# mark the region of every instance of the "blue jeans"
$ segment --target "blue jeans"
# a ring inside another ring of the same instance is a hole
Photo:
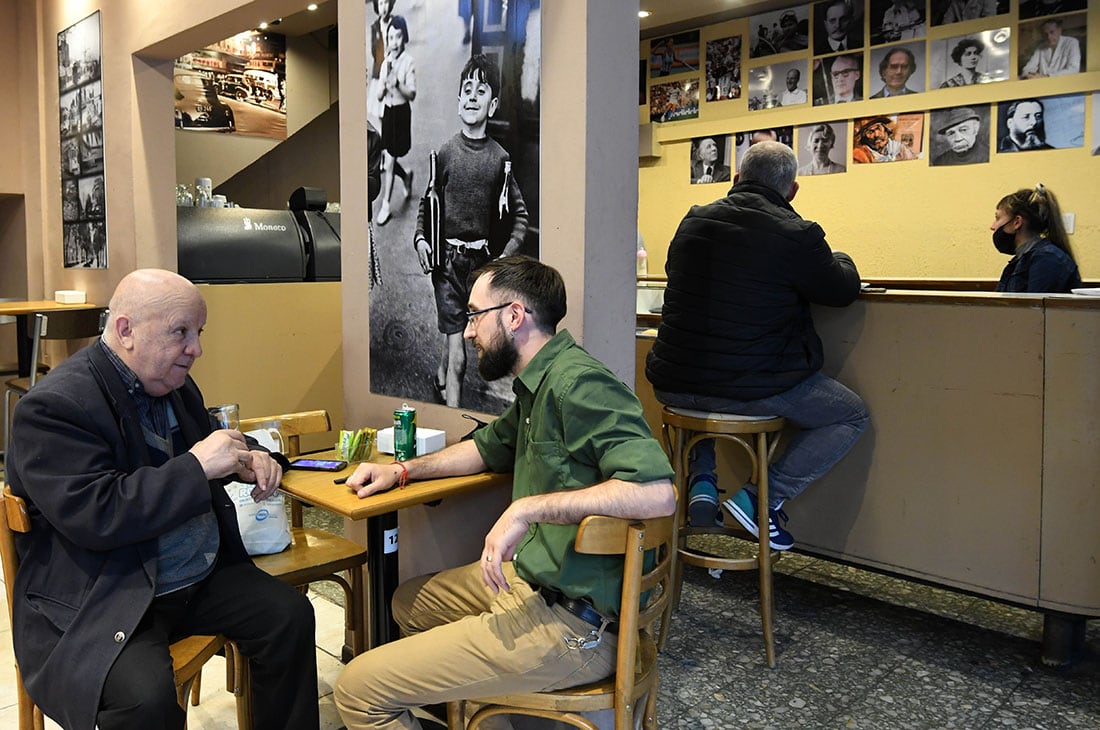
[[[758,416],[765,415],[781,416],[801,430],[788,441],[784,454],[769,468],[769,509],[778,509],[785,500],[794,498],[827,472],[845,456],[866,428],[870,419],[865,403],[856,394],[839,382],[819,373],[815,373],[790,390],[761,399],[747,401],[718,397],[655,391],[656,399],[669,406],[711,412]],[[689,468],[691,475],[715,471],[714,439],[700,441],[692,451]]]

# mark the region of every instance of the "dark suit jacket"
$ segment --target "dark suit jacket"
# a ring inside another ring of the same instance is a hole
[[[220,562],[249,561],[240,537],[235,510],[220,481],[208,481],[197,459],[187,451],[153,468],[137,411],[115,368],[96,342],[65,360],[18,402],[6,475],[14,493],[28,500],[33,530],[17,540],[22,562],[15,581],[13,635],[15,653],[29,694],[45,713],[70,730],[93,730],[105,675],[154,598],[158,535],[212,508],[220,525]],[[170,396],[185,442],[190,446],[211,433],[201,393],[191,378]]]
[[[712,172],[713,182],[727,182],[731,180],[731,171],[728,166],[716,163],[712,165]],[[704,164],[700,161],[696,161],[692,164],[691,173],[691,182],[694,183],[704,174]]]
[[[862,21],[854,22],[849,29],[846,40],[847,46],[847,51],[853,51],[858,50],[864,46],[863,37]],[[828,41],[828,36],[823,29],[815,29],[815,55],[835,53]]]

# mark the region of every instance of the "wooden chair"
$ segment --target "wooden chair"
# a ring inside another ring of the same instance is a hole
[[[363,617],[365,604],[363,567],[367,559],[367,551],[364,546],[338,535],[319,529],[303,527],[302,506],[300,501],[291,499],[291,546],[277,554],[254,556],[254,563],[266,572],[292,585],[304,588],[313,582],[324,581],[334,582],[344,590],[346,628],[352,635],[351,655],[343,657],[345,661],[364,651],[366,639]],[[300,455],[300,435],[312,433],[324,433],[331,430],[329,416],[326,409],[241,420],[241,432],[263,427],[277,428],[283,439],[286,456],[292,457]],[[348,579],[340,574],[347,571]]]
[[[106,307],[88,309],[38,312],[28,319],[28,334],[32,339],[31,363],[38,363],[42,352],[41,343],[46,340],[82,340],[98,336],[103,330],[105,323]],[[31,368],[29,376],[12,378],[6,381],[4,400],[5,433],[4,440],[4,454],[7,455],[10,444],[11,414],[11,401],[13,396],[17,398],[25,395],[34,384],[42,371],[38,366]]]
[[[0,511],[0,551],[10,622],[12,615],[15,576],[19,566],[19,558],[15,546],[15,533],[28,533],[31,529],[31,522],[25,501],[12,493],[10,487],[4,486],[2,499],[3,507]],[[193,635],[173,643],[170,648],[176,685],[177,701],[186,711],[186,699],[190,689],[201,673],[203,665],[222,648],[232,646],[223,636]],[[44,730],[44,720],[42,712],[33,703],[22,682],[18,664],[15,668],[15,681],[18,706],[19,730]],[[251,724],[247,715],[241,723],[241,701],[238,695],[238,725],[241,730],[250,730]]]
[[[781,556],[781,552],[771,549],[769,542],[769,517],[766,509],[758,510],[758,538],[744,531],[739,526],[688,526],[688,465],[690,452],[699,441],[711,438],[736,444],[746,453],[751,465],[750,481],[756,484],[759,504],[766,505],[768,501],[768,465],[785,424],[785,418],[770,416],[747,416],[723,413],[711,413],[664,406],[662,414],[662,429],[666,448],[675,473],[674,478],[678,494],[676,529],[677,558],[671,581],[672,596],[668,603],[664,626],[669,624],[673,610],[678,606],[682,578],[681,563],[721,570],[757,570],[759,574],[761,618],[767,664],[773,669],[776,664],[773,625],[773,565]],[[756,555],[751,557],[730,557],[713,554],[690,545],[687,538],[692,535],[714,535],[747,539],[756,543]]]
[[[471,717],[467,730],[476,730],[484,720],[493,716],[515,714],[557,720],[585,730],[598,730],[597,726],[579,713],[614,709],[616,730],[634,729],[637,703],[645,698],[644,728],[656,729],[656,703],[658,686],[656,624],[663,616],[670,594],[670,573],[674,555],[673,546],[674,518],[670,517],[641,521],[633,521],[603,516],[589,516],[582,521],[575,542],[576,552],[603,555],[624,555],[624,578],[620,610],[616,670],[612,676],[603,681],[562,690],[507,695],[475,700],[481,706]],[[462,730],[465,710],[465,701],[448,703],[448,726],[450,730]],[[656,550],[656,561],[648,571],[644,567],[644,557],[648,550]],[[641,606],[642,595],[648,595],[646,606]]]

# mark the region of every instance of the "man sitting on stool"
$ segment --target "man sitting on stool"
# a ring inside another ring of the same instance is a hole
[[[847,254],[831,251],[819,224],[802,219],[789,204],[798,190],[795,154],[779,142],[761,142],[749,148],[727,197],[689,210],[670,244],[666,268],[668,280],[660,329],[645,370],[659,401],[667,405],[710,412],[781,416],[802,430],[789,441],[782,457],[769,468],[770,545],[778,551],[791,548],[795,540],[779,523],[787,518],[780,507],[824,474],[845,455],[870,421],[864,402],[844,385],[818,372],[823,362],[823,348],[812,322],[810,304],[846,306],[858,297],[861,279]],[[714,442],[701,441],[691,453],[689,505],[693,525],[706,527],[718,521]],[[744,527],[757,537],[757,501],[753,485],[747,484],[723,504]]]

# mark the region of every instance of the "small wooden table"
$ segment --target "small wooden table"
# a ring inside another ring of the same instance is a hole
[[[334,480],[350,476],[354,470],[353,465],[339,472],[289,470],[284,474],[281,489],[290,496],[352,520],[366,520],[368,557],[367,562],[367,616],[364,625],[368,627],[367,647],[372,648],[398,637],[391,611],[390,600],[398,583],[398,565],[397,510],[481,489],[511,485],[512,474],[486,473],[410,482],[405,488],[396,488],[361,499],[346,484],[335,484]],[[308,455],[323,459],[338,459],[334,451]],[[382,454],[371,459],[378,463],[391,463],[392,457]]]
[[[0,301],[0,315],[14,315],[16,319],[17,352],[19,377],[28,377],[34,364],[30,362],[31,358],[32,340],[27,335],[28,329],[27,324],[29,315],[39,312],[46,312],[60,310],[75,310],[92,309],[98,306],[92,303],[72,304],[62,304],[52,300],[28,300],[24,301]]]

